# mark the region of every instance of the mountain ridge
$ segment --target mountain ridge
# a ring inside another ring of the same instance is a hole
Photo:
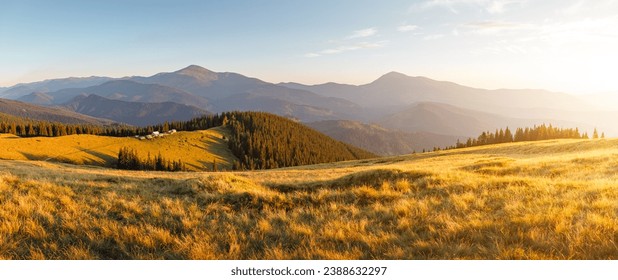
[[[22,118],[41,121],[52,121],[70,124],[86,124],[105,125],[109,125],[114,122],[111,120],[103,119],[81,114],[68,110],[57,108],[53,108],[35,105],[19,101],[4,99],[0,99],[0,113]]]
[[[100,118],[110,119],[119,122],[137,126],[144,126],[176,121],[186,121],[199,116],[211,114],[210,112],[193,106],[185,105],[172,102],[151,103],[141,102],[129,102],[105,98],[94,94],[86,96],[77,96],[71,101],[61,106],[72,111]]]

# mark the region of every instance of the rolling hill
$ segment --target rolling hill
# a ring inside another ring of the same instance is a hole
[[[232,155],[223,136],[229,132],[219,128],[214,128],[209,130],[190,132],[180,132],[150,141],[136,139],[132,137],[113,137],[89,135],[74,135],[58,137],[41,137],[21,138],[8,134],[0,135],[0,146],[5,147],[0,153],[0,159],[62,162],[80,165],[82,164],[112,168],[116,166],[118,151],[123,147],[128,147],[136,150],[142,158],[147,158],[149,153],[152,157],[160,153],[164,157],[171,160],[182,160],[186,165],[188,170],[195,171],[205,171],[212,170],[213,159],[219,164],[219,169],[231,169],[233,162],[237,159]]]
[[[129,102],[108,99],[94,94],[87,96],[79,96],[75,98],[70,102],[63,105],[62,107],[78,113],[95,117],[108,119],[136,126],[143,126],[159,124],[168,121],[186,121],[204,115],[210,114],[210,112],[191,106],[170,102],[157,103]]]
[[[54,104],[54,97],[46,93],[40,92],[34,92],[27,95],[24,95],[16,100],[32,104],[40,105],[44,105],[46,106]]]
[[[0,220],[0,234],[12,237],[3,240],[0,252],[1,259],[396,259],[617,259],[618,192],[615,187],[617,159],[611,155],[618,153],[618,139],[558,140],[506,144],[377,159],[363,160],[255,172],[181,173],[122,171],[45,162],[0,160]]]
[[[408,133],[394,130],[390,130],[375,124],[368,124],[352,121],[320,121],[306,124],[309,126],[335,139],[366,150],[381,156],[408,154],[425,150],[429,151],[436,147],[442,148],[453,145],[457,141],[458,137],[421,132]]]

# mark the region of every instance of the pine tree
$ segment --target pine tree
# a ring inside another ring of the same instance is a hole
[[[599,137],[598,132],[596,128],[594,128],[593,135],[593,139],[598,139]]]

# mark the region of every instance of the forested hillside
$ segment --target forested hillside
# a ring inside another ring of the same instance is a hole
[[[250,112],[246,113],[233,113],[223,116],[223,123],[231,129],[230,149],[242,161],[235,167],[242,169],[264,169],[331,162],[375,157],[375,155],[363,150],[335,140],[306,126],[272,114],[264,113]]]
[[[273,114],[260,112],[229,112],[192,119],[186,122],[171,122],[168,127],[183,130],[200,130],[223,125],[231,131],[231,138],[227,140],[232,153],[241,160],[234,165],[234,169],[265,169],[332,162],[376,157],[376,155],[361,149],[333,139],[304,125]]]
[[[374,154],[333,139],[304,125],[270,113],[250,112],[229,112],[219,114],[200,117],[184,122],[168,122],[158,125],[143,127],[117,127],[86,125],[69,125],[57,123],[39,121],[0,115],[0,133],[9,133],[24,137],[32,137],[43,136],[50,137],[77,134],[89,134],[122,137],[138,135],[146,135],[156,131],[166,132],[171,129],[186,131],[204,130],[216,127],[222,126],[230,131],[230,138],[226,139],[230,150],[240,160],[233,165],[234,169],[265,169],[332,162],[376,157]]]

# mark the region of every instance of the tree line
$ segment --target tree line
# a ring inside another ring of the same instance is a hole
[[[173,161],[166,159],[160,153],[152,158],[149,152],[147,158],[140,158],[136,150],[128,147],[124,147],[119,150],[118,154],[117,167],[118,169],[133,170],[165,171],[170,171],[174,172],[179,171],[187,171],[185,164],[181,160]]]
[[[454,146],[447,147],[446,149],[462,148],[496,144],[527,141],[537,141],[557,139],[588,139],[590,138],[587,132],[581,133],[578,128],[559,128],[552,125],[543,124],[539,126],[521,128],[517,128],[514,133],[507,127],[504,129],[496,129],[495,132],[486,131],[481,133],[477,138],[468,138],[466,142],[460,142],[459,139]],[[594,139],[599,138],[605,138],[605,134],[602,132],[600,137],[596,128],[595,127],[592,137]],[[439,150],[439,148],[434,148],[434,150]]]
[[[96,125],[84,124],[67,124],[38,121],[33,121],[25,120],[23,121],[0,121],[0,133],[6,133],[13,134],[20,137],[54,137],[78,134],[84,134],[103,135],[112,130],[123,129],[119,128],[105,127]]]

